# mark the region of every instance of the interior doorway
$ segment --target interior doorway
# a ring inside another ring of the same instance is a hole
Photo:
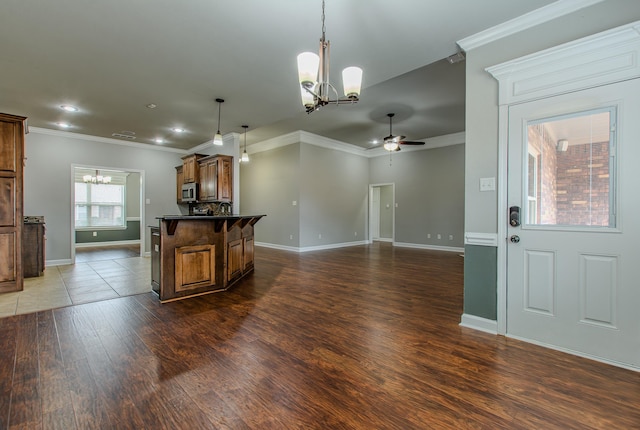
[[[76,264],[76,248],[99,246],[122,246],[127,247],[136,246],[138,256],[144,256],[145,231],[144,226],[144,171],[141,170],[102,166],[80,165],[71,165],[71,263]]]
[[[370,204],[369,211],[369,237],[371,241],[376,241],[393,242],[395,230],[395,186],[392,182],[387,184],[374,184],[370,185],[369,200]]]

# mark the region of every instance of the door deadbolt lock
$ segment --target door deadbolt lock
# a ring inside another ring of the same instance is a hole
[[[519,243],[520,239],[521,238],[517,235],[513,235],[510,237],[510,241],[513,243]]]
[[[512,227],[516,227],[520,226],[520,207],[516,206],[513,206],[509,208],[509,222]]]

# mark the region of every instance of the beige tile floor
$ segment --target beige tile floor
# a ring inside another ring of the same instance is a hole
[[[118,297],[144,293],[151,291],[151,277],[150,258],[142,257],[128,257],[94,261],[78,262],[72,265],[46,267],[43,277],[25,278],[23,291],[0,294],[0,317],[28,313],[83,303],[105,300]]]

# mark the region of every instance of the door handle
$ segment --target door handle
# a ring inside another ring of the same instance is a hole
[[[510,241],[513,243],[519,243],[520,239],[521,238],[517,235],[513,235],[510,237]]]

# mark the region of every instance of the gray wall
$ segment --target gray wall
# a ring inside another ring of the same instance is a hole
[[[368,240],[368,184],[395,183],[396,197],[399,207],[396,211],[396,242],[429,246],[462,247],[464,211],[464,144],[432,149],[395,153],[390,167],[388,154],[374,159],[304,143],[298,143],[252,154],[250,163],[241,167],[242,208],[244,213],[264,213],[268,215],[256,226],[256,241],[285,247],[302,248],[333,245]],[[381,216],[381,228],[388,211],[383,209]],[[382,234],[391,238],[391,232],[380,230]],[[426,238],[428,231],[433,235],[430,239]],[[390,193],[387,200],[392,204]],[[386,198],[382,192],[381,201]],[[442,239],[436,239],[439,232]]]
[[[243,214],[267,214],[255,228],[256,241],[284,247],[301,248],[365,240],[367,192],[367,162],[365,158],[304,143],[296,143],[274,149],[252,154],[250,163],[241,167],[241,189]]]
[[[370,159],[370,183],[394,183],[397,207],[395,214],[395,242],[437,246],[456,247],[463,247],[464,205],[464,143],[435,149],[395,152],[391,159],[386,155]],[[442,239],[436,238],[439,233]],[[449,235],[454,236],[451,241]]]
[[[75,244],[96,243],[120,242],[125,241],[135,241],[140,239],[140,220],[136,221],[126,220],[126,229],[116,229],[112,230],[106,229],[92,230],[78,230],[75,234]],[[94,230],[97,234],[97,236],[93,236]]]
[[[282,147],[269,151],[252,154],[248,164],[240,166],[240,185],[242,214],[266,214],[267,216],[259,221],[255,229],[255,241],[260,242],[298,248],[300,244],[300,185],[300,146],[296,144]],[[295,201],[296,205],[291,204]]]
[[[368,160],[360,156],[302,143],[300,165],[300,191],[301,247],[317,246],[366,240],[366,228],[368,193]]]
[[[469,51],[466,60],[466,94],[465,205],[467,209],[465,219],[465,231],[480,233],[497,233],[498,214],[496,192],[479,192],[479,179],[483,177],[498,177],[498,83],[485,71],[487,67],[638,20],[640,19],[640,0],[607,0],[579,11]],[[476,306],[469,301],[484,295],[496,300],[496,266],[490,274],[484,269],[476,273],[472,268],[480,268],[475,259],[487,260],[493,257],[496,249],[472,250],[467,246],[465,250],[465,268],[465,311],[477,316],[495,318],[495,303]]]
[[[175,166],[179,164],[182,153],[142,149],[136,147],[72,138],[61,135],[45,134],[33,131],[26,136],[25,151],[27,159],[24,174],[24,204],[25,214],[45,216],[46,226],[46,260],[51,261],[70,260],[71,253],[71,164],[110,167],[123,170],[143,170],[145,175],[145,197],[151,201],[145,205],[145,219],[140,221],[143,227],[157,224],[155,217],[165,214],[177,214],[178,210],[175,197]],[[149,250],[149,238],[147,234],[145,250]]]

